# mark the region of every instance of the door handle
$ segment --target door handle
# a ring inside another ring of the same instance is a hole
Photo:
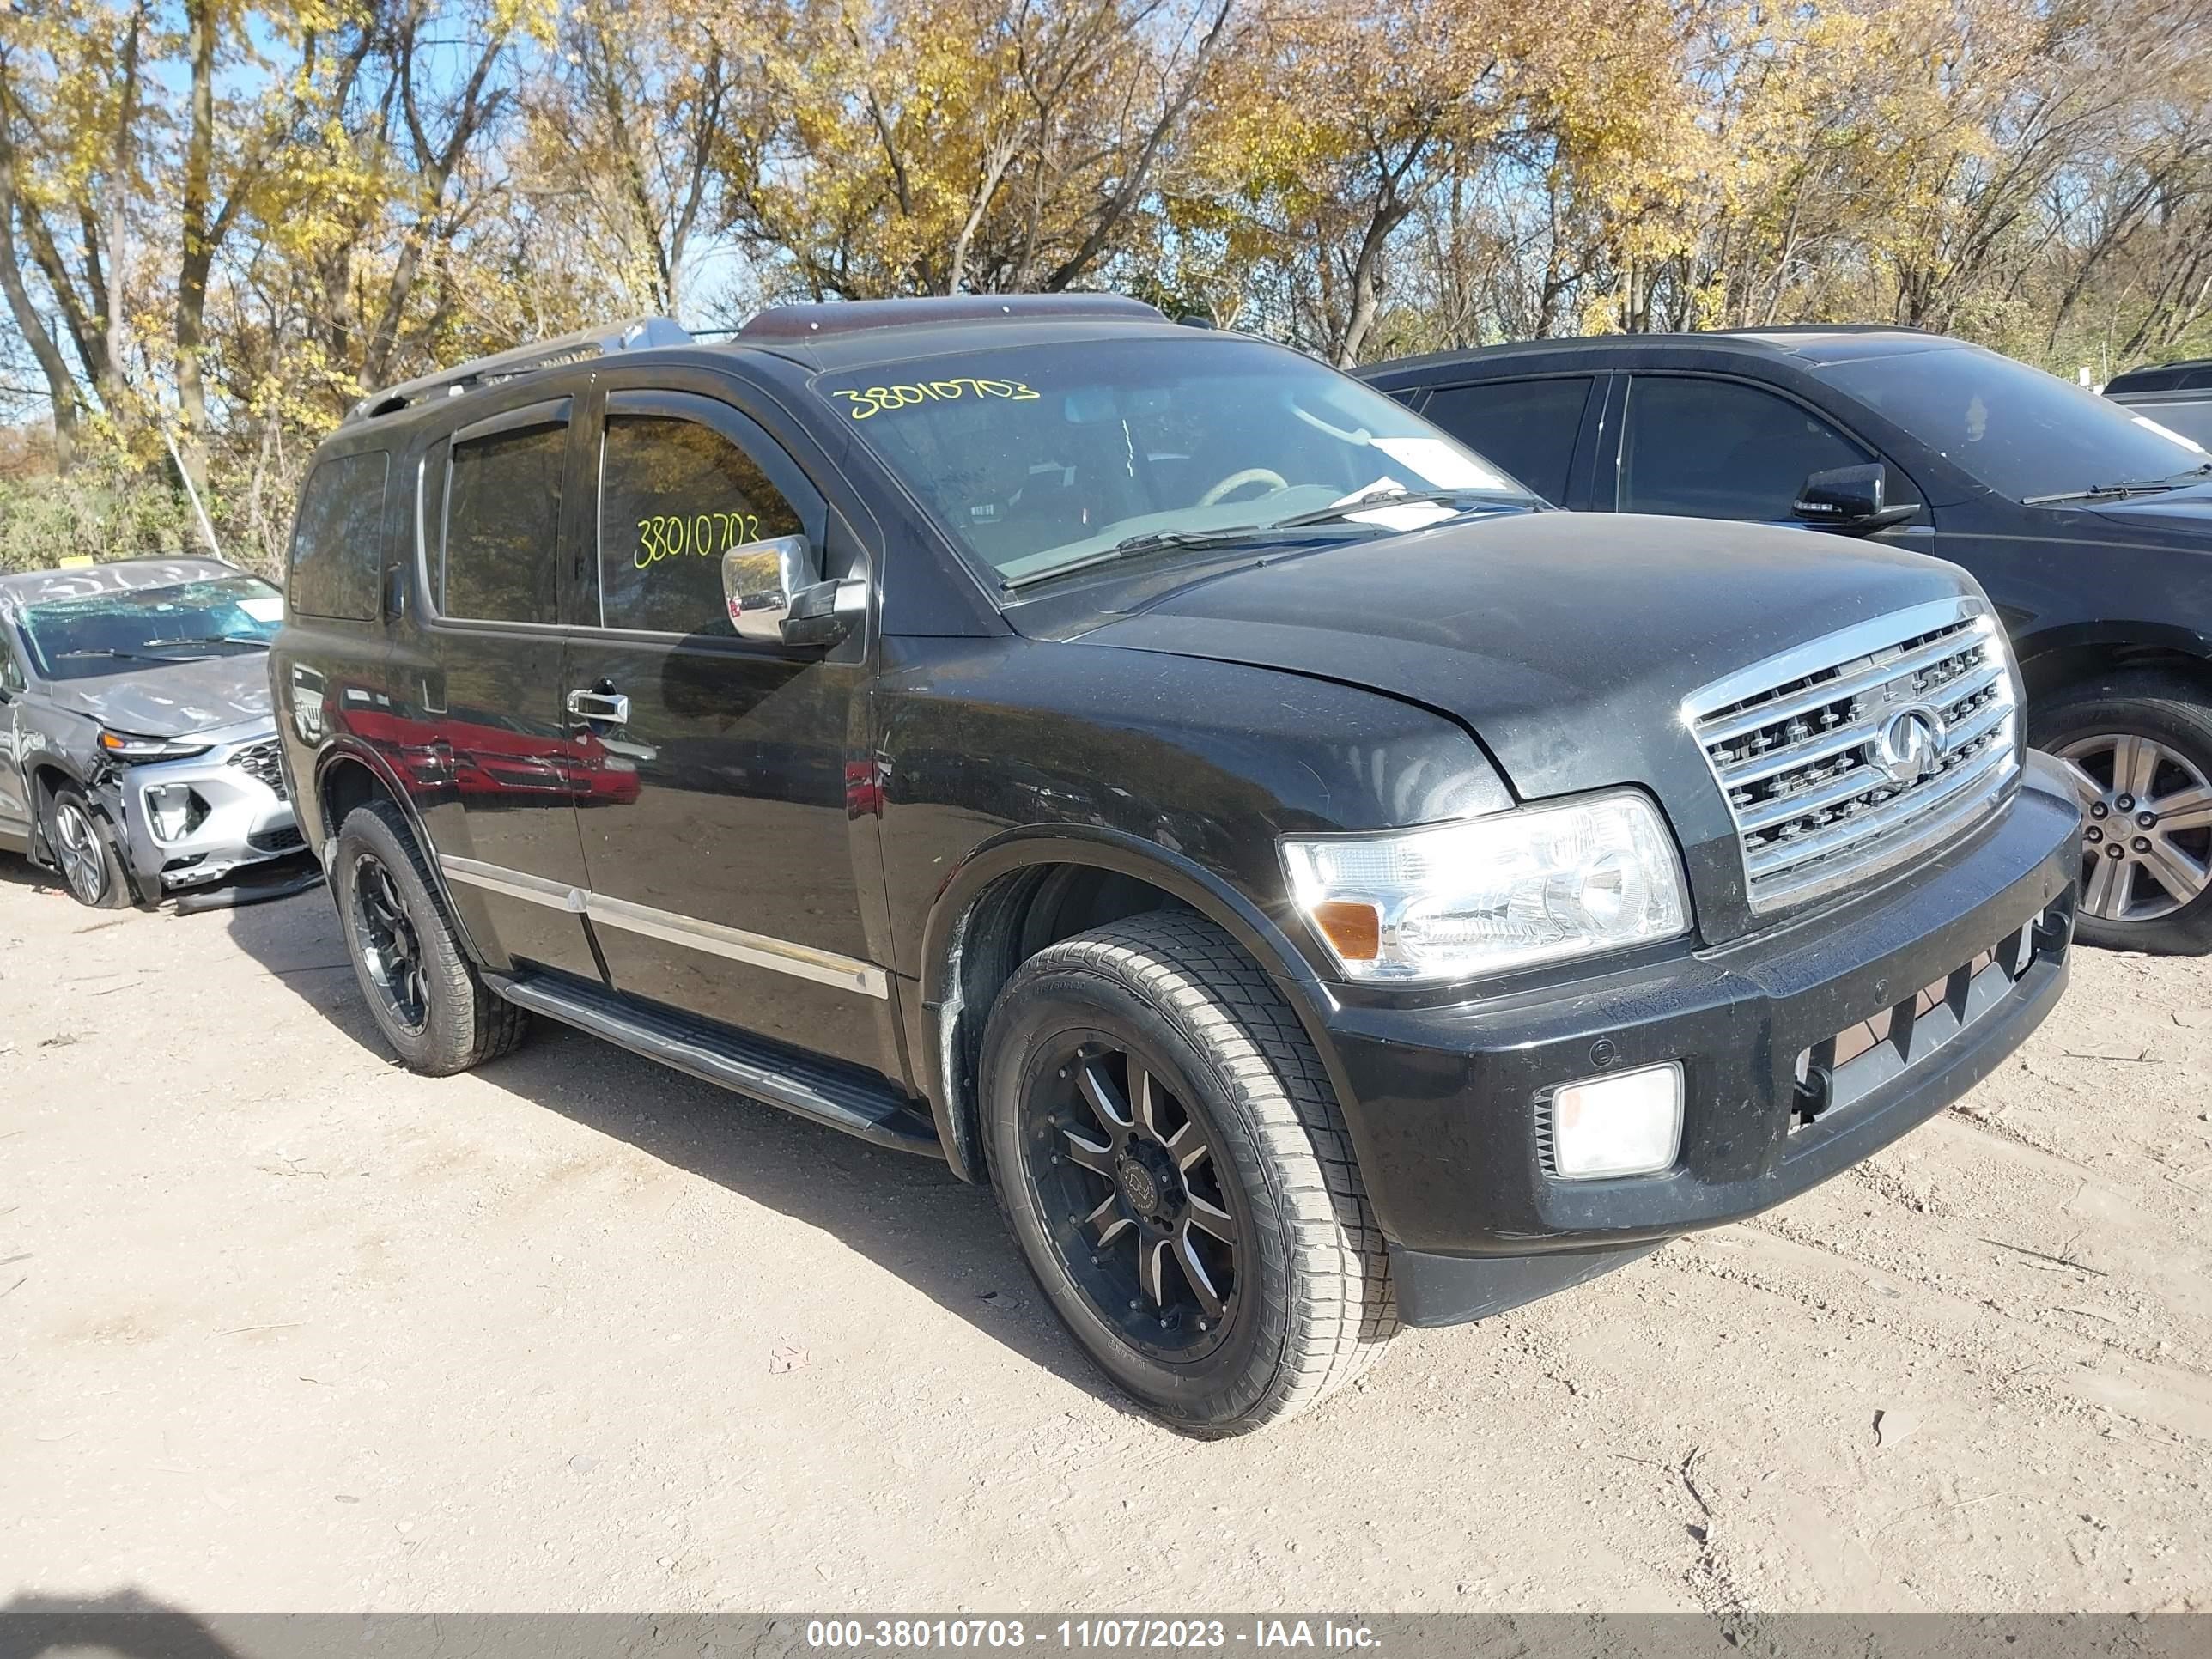
[[[629,700],[626,696],[591,690],[573,690],[567,695],[566,711],[574,717],[587,720],[613,724],[626,724],[629,715]]]

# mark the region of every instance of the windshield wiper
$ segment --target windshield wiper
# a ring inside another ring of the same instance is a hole
[[[1467,489],[1454,489],[1392,493],[1378,492],[1278,520],[1268,528],[1279,529],[1322,524],[1350,519],[1359,514],[1407,505],[1455,505],[1462,502],[1490,501],[1520,505],[1528,499],[1508,492]]]
[[[225,644],[234,644],[269,649],[269,640],[257,634],[231,635],[193,636],[148,640],[141,642],[142,648],[173,648],[201,647]]]
[[[1204,531],[1153,532],[1131,536],[1107,549],[1067,562],[1002,579],[1001,587],[1011,591],[1153,551],[1233,544],[1262,534],[1273,526],[1249,525]]]
[[[54,660],[106,658],[127,660],[161,661],[166,659],[137,652],[127,651],[109,647],[72,649],[54,653]]]
[[[2087,489],[2022,498],[2023,505],[2040,505],[2076,501],[2124,497],[2140,493],[2160,493],[2182,487],[2187,482],[2212,473],[2212,461],[2161,479],[2130,481],[2091,486]]]

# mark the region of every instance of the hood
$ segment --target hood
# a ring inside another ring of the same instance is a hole
[[[1085,641],[1286,670],[1388,692],[1455,717],[1483,743],[1524,800],[1632,782],[1658,793],[1685,841],[1729,833],[1722,796],[1678,711],[1686,695],[1779,651],[1893,611],[1976,590],[1963,571],[1932,558],[1823,533],[1690,519],[1549,512],[1475,520],[1325,550],[1196,582],[1144,611],[1089,632]]]
[[[251,649],[231,654],[162,665],[128,664],[126,672],[49,683],[45,690],[54,704],[86,714],[116,731],[151,737],[182,737],[268,717],[271,709],[266,652]]]
[[[2154,495],[2140,495],[2096,506],[2098,515],[2139,528],[2187,533],[2190,539],[2212,541],[2212,479],[2208,482]]]

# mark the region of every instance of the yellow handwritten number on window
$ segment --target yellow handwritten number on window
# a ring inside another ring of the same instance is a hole
[[[736,546],[758,539],[760,523],[757,514],[739,511],[647,516],[636,520],[640,542],[634,557],[635,567],[641,571],[665,559],[688,554],[710,557]]]
[[[939,402],[957,401],[968,397],[1020,401],[1036,400],[1040,395],[1023,382],[970,377],[957,377],[929,381],[854,390],[839,389],[832,394],[850,403],[852,420],[866,420],[877,414]]]

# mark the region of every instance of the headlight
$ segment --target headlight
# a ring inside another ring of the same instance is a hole
[[[1686,890],[1674,848],[1655,806],[1641,794],[1623,792],[1568,803],[1534,806],[1479,819],[1370,836],[1285,841],[1282,849],[1294,896],[1346,976],[1355,981],[1411,984],[1453,981],[1678,936],[1689,925]]]
[[[102,728],[98,738],[98,745],[106,755],[118,761],[132,763],[185,758],[205,753],[210,745],[185,740],[141,736]]]

